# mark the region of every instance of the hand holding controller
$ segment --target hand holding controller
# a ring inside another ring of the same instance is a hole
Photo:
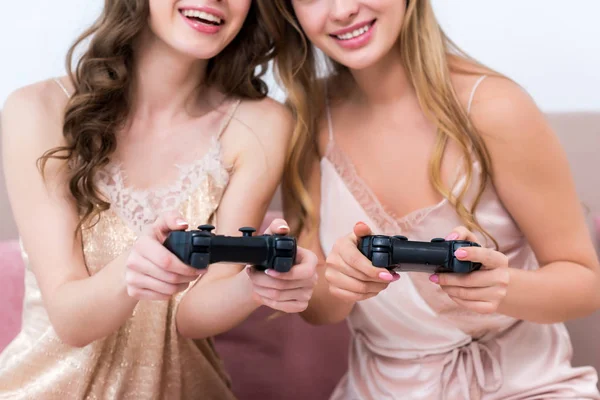
[[[404,236],[371,235],[362,237],[359,243],[361,253],[371,260],[374,266],[391,270],[406,272],[408,271],[434,273],[469,273],[481,268],[481,263],[461,260],[454,255],[455,251],[463,247],[480,247],[477,243],[465,240],[453,240],[447,241],[441,238],[436,238],[428,242],[410,241]]]
[[[211,225],[200,225],[197,230],[189,231],[179,231],[171,232],[165,241],[163,245],[184,263],[198,269],[205,269],[211,264],[220,262],[252,265],[261,270],[272,269],[279,272],[288,272],[296,262],[297,243],[295,238],[285,236],[280,234],[253,236],[255,228],[241,228],[242,236],[233,236],[215,235],[212,231],[215,227]]]

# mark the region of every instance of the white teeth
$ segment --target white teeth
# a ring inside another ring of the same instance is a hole
[[[193,17],[217,23],[217,24],[221,24],[222,20],[218,16],[204,12],[204,11],[193,10],[185,9],[187,10],[182,10],[182,14],[186,17]]]
[[[361,28],[355,30],[341,35],[336,35],[336,39],[337,38],[341,40],[347,40],[352,39],[361,35],[365,33],[370,29],[371,25],[369,24]]]

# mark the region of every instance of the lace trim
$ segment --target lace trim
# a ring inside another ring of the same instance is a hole
[[[166,211],[179,208],[183,202],[189,198],[197,188],[205,182],[209,177],[214,179],[216,185],[222,188],[226,186],[229,180],[230,169],[223,164],[221,157],[221,143],[213,136],[211,145],[207,153],[190,164],[184,165],[175,165],[179,170],[178,179],[171,185],[164,187],[146,189],[142,190],[126,186],[126,177],[120,165],[111,163],[98,173],[98,186],[111,204],[111,209],[118,215],[136,232],[141,232],[144,227],[153,222],[162,213]]]
[[[402,217],[399,217],[385,207],[379,200],[370,188],[358,174],[354,165],[350,159],[332,141],[328,144],[325,157],[329,160],[344,183],[349,190],[368,216],[373,220],[384,233],[391,233],[396,234],[407,231],[413,226],[423,220],[433,211],[441,207],[447,203],[447,199],[443,199],[438,203],[434,205],[415,210]]]

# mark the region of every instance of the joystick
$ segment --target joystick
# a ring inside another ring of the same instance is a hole
[[[394,236],[373,235],[361,238],[358,245],[359,249],[372,263],[376,267],[403,272],[411,271],[415,272],[442,273],[469,273],[481,268],[481,264],[468,261],[461,261],[455,257],[454,252],[461,247],[480,247],[478,243],[460,240],[448,241],[442,238],[434,238],[429,242],[409,241],[407,237],[398,235]]]
[[[164,243],[165,247],[186,264],[198,269],[205,269],[211,264],[222,262],[252,265],[260,270],[273,269],[279,272],[288,272],[295,263],[297,248],[296,239],[283,235],[268,235],[252,236],[257,230],[251,227],[243,227],[239,229],[243,236],[233,236],[215,235],[212,231],[216,228],[212,225],[199,225],[198,230],[184,231],[174,231],[170,233]]]

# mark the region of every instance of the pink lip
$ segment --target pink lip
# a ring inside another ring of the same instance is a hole
[[[196,7],[191,6],[187,7],[184,7],[179,10],[181,16],[188,25],[197,31],[203,33],[210,34],[214,34],[218,33],[221,29],[225,22],[223,13],[213,8],[205,7]],[[182,11],[186,10],[193,10],[202,11],[216,16],[220,18],[222,22],[220,25],[210,25],[202,23],[198,21],[193,20],[184,16],[182,12]]]
[[[376,21],[374,20],[368,22],[364,21],[360,23],[355,24],[347,28],[342,29],[331,33],[330,35],[334,35],[337,36],[352,32],[357,29],[361,28],[367,25],[373,24]]]
[[[371,25],[368,31],[357,37],[350,39],[343,40],[336,37],[338,35],[342,35],[363,27],[368,24],[364,23],[356,24],[351,27],[336,32],[330,35],[340,46],[346,49],[357,49],[363,47],[368,44],[372,37],[376,28],[376,19],[371,24]]]

